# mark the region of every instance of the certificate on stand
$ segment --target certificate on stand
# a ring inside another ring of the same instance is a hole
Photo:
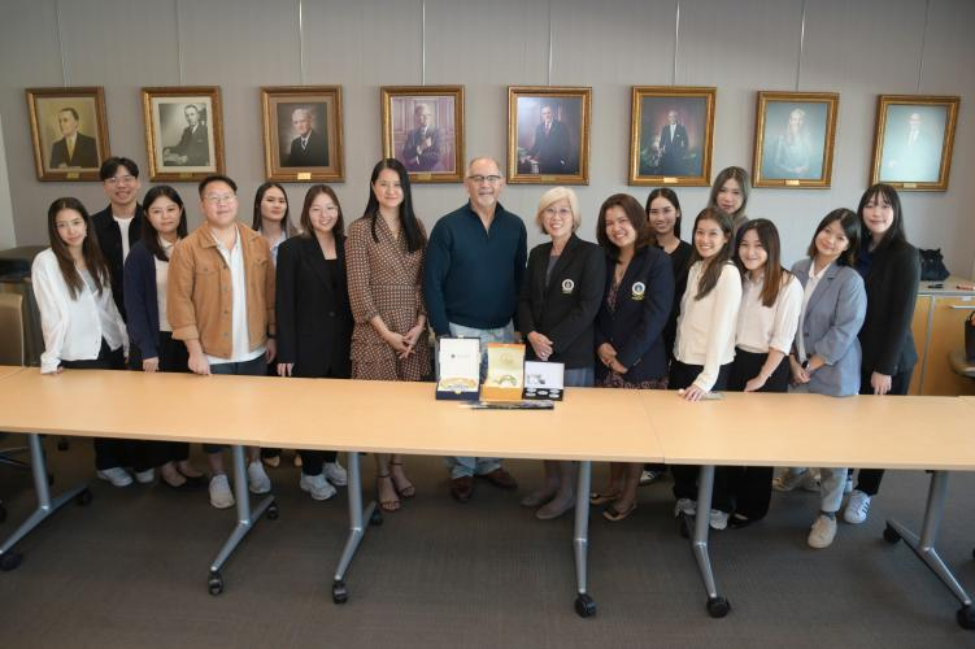
[[[487,347],[488,365],[487,374],[481,393],[482,400],[489,401],[521,401],[524,384],[524,368],[525,346],[521,344],[488,343]]]
[[[564,364],[552,362],[525,361],[525,384],[523,398],[529,400],[551,400],[562,401],[564,391]]]
[[[437,400],[477,400],[479,395],[480,341],[476,338],[445,338],[439,340],[439,377],[436,394]]]

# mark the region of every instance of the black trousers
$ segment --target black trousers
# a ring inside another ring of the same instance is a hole
[[[669,465],[674,479],[673,493],[677,499],[685,498],[697,501],[697,481],[700,471],[700,467],[695,465]],[[703,369],[703,366],[685,364],[675,359],[671,364],[668,389],[675,390],[689,388]],[[712,508],[731,513],[731,501],[725,500],[728,490],[722,481],[727,477],[716,471],[713,492]],[[716,391],[726,390],[733,364],[729,363],[720,367],[719,375],[711,390]]]
[[[767,515],[771,500],[773,467],[718,467],[716,472],[725,474],[721,481],[728,492],[719,498],[723,501],[729,501],[733,504],[735,512],[751,520],[758,520]],[[768,358],[768,353],[755,353],[738,348],[732,367],[728,391],[743,392],[749,380],[758,375]],[[784,357],[762,388],[757,392],[770,393],[785,393],[788,389],[790,374],[788,358]],[[719,500],[717,492],[714,499]]]
[[[142,442],[118,439],[93,438],[96,469],[100,471],[129,465],[133,465],[138,470],[145,470],[137,466],[143,459]],[[122,346],[112,351],[104,337],[101,342],[101,347],[97,358],[89,360],[61,361],[60,366],[66,369],[83,370],[89,369],[110,370],[124,370],[126,365]]]
[[[178,340],[173,340],[171,332],[160,331],[157,352],[159,361],[158,372],[188,373],[188,352],[184,343]],[[142,456],[139,461],[149,467],[158,467],[171,462],[181,462],[189,459],[190,448],[188,443],[176,442],[143,442]],[[135,371],[142,371],[142,358],[138,349],[134,347],[130,349],[129,368]],[[177,403],[172,405],[177,408]]]
[[[885,471],[881,469],[860,469],[857,479],[856,489],[871,497],[877,494]],[[912,366],[892,376],[891,389],[887,396],[903,396],[908,394],[912,377],[914,366]],[[860,395],[873,395],[873,390],[870,384],[871,373],[865,372],[861,377],[861,384]]]

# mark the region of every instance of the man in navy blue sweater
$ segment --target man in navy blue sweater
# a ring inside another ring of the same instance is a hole
[[[482,379],[486,369],[485,344],[492,342],[510,343],[514,341],[513,319],[527,258],[527,233],[522,218],[505,210],[497,201],[504,186],[498,163],[490,158],[482,157],[473,159],[468,167],[465,183],[470,199],[466,205],[440,219],[431,232],[425,259],[423,289],[429,320],[438,338],[445,336],[478,337],[482,346]],[[502,468],[500,458],[448,457],[445,461],[451,473],[451,495],[460,502],[466,502],[472,497],[475,475],[503,489],[514,490],[518,486],[512,476]]]

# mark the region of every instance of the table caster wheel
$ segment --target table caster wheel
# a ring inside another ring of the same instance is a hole
[[[93,495],[90,490],[86,488],[80,492],[75,496],[75,502],[80,506],[86,506],[90,504],[93,499]]]
[[[381,526],[384,521],[383,513],[376,508],[371,515],[369,520],[369,524],[375,526]]]
[[[578,595],[575,601],[575,610],[578,615],[583,618],[591,617],[595,615],[597,610],[596,603],[586,592]]]
[[[966,629],[971,630],[975,629],[975,609],[973,609],[971,605],[965,605],[957,611],[956,618],[960,626]]]
[[[208,581],[208,591],[211,596],[218,596],[223,592],[224,584],[221,574],[218,572],[211,572]]]
[[[276,503],[275,504],[271,504],[268,508],[266,512],[266,518],[269,520],[277,520],[279,517],[279,509]]]
[[[0,556],[0,571],[5,572],[11,571],[17,568],[22,561],[23,555],[13,552],[8,552]]]
[[[726,598],[720,596],[708,599],[707,606],[708,614],[714,618],[723,618],[729,613],[731,606]]]
[[[883,536],[884,540],[893,545],[897,543],[901,540],[901,536],[893,527],[888,524],[885,528],[883,532]]]
[[[332,592],[332,596],[334,604],[343,604],[347,602],[348,598],[348,590],[344,581],[340,580],[333,581]]]

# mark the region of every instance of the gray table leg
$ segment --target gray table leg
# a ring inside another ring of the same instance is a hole
[[[913,550],[916,555],[944,584],[962,605],[956,616],[958,623],[966,629],[975,629],[975,610],[973,610],[971,598],[941,559],[935,547],[946,500],[948,487],[948,471],[937,471],[932,473],[920,538],[897,521],[888,520],[883,536],[888,542],[895,543],[902,539]]]
[[[348,598],[348,590],[344,580],[348,569],[361,541],[365,534],[366,529],[365,520],[377,526],[382,523],[382,513],[376,510],[376,502],[372,501],[363,510],[362,501],[362,487],[360,467],[360,454],[356,452],[349,452],[347,460],[349,477],[348,484],[350,531],[333,578],[333,602],[337,604],[345,603]]]
[[[50,493],[45,458],[39,434],[28,434],[28,439],[35,490],[37,497],[38,505],[34,512],[14,531],[0,547],[0,571],[9,571],[18,567],[22,559],[22,555],[11,551],[13,546],[64,505],[73,499],[77,499],[78,503],[84,505],[88,504],[92,498],[86,482],[73,488],[52,499]]]
[[[699,473],[697,507],[696,514],[691,520],[694,526],[691,544],[693,554],[698,565],[708,598],[707,609],[710,616],[717,618],[724,617],[730,610],[730,604],[727,599],[718,595],[710,561],[708,547],[710,515],[715,468],[714,466],[702,466]]]
[[[575,602],[575,610],[580,617],[590,617],[596,613],[596,604],[592,598],[587,592],[587,563],[588,533],[590,504],[589,499],[591,488],[591,461],[579,461],[575,514],[575,522],[573,543],[577,584],[577,596]]]
[[[238,520],[234,529],[211,564],[208,579],[208,588],[211,595],[218,595],[222,593],[224,584],[220,570],[239,544],[251,530],[257,521],[267,510],[268,519],[276,519],[279,514],[274,495],[268,495],[262,499],[254,509],[251,508],[245,459],[245,448],[239,445],[232,448],[234,471],[234,492]]]

